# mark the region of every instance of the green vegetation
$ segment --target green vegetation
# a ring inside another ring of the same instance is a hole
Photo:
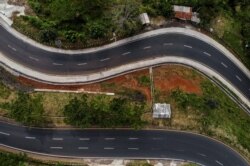
[[[249,151],[250,151],[250,130],[248,126],[250,126],[250,120],[249,116],[236,105],[233,101],[214,85],[207,81],[202,83],[202,87],[203,95],[199,95],[186,93],[179,90],[173,91],[171,95],[172,99],[176,102],[178,109],[188,115],[195,114],[199,116],[199,129],[201,132],[211,136],[215,136],[235,146],[240,149],[243,147]],[[192,109],[195,112],[191,112]]]
[[[130,126],[136,128],[142,127],[144,123],[141,117],[144,111],[144,105],[129,101],[128,99],[122,98],[116,98],[112,99],[108,97],[104,96],[99,96],[93,99],[88,99],[86,95],[82,95],[80,99],[76,98],[72,99],[64,108],[63,112],[66,117],[66,122],[72,125],[80,127],[89,127],[93,126],[110,127],[119,127]]]
[[[39,161],[35,160],[33,160],[29,158],[24,154],[15,154],[4,152],[0,152],[0,160],[1,166],[65,166],[62,164],[53,164],[43,163]]]
[[[145,161],[134,161],[133,162],[129,162],[129,163],[125,165],[127,166],[153,166],[153,164],[151,164]]]
[[[138,15],[143,12],[147,12],[151,17],[164,16],[169,19],[173,18],[172,5],[181,5],[192,6],[194,11],[199,12],[201,20],[200,27],[209,31],[212,27],[215,38],[222,39],[225,45],[232,49],[238,54],[240,59],[250,68],[250,13],[249,15],[250,4],[250,0],[213,0],[209,1],[203,0],[200,1],[194,0],[187,1],[185,0],[107,0],[103,1],[99,0],[92,0],[90,1],[84,0],[28,0],[29,5],[33,11],[26,14],[28,16],[15,17],[14,26],[20,31],[38,41],[54,46],[73,49],[85,47],[90,47],[107,43],[113,41],[115,36],[119,38],[134,35],[142,30],[142,26],[139,22]],[[55,44],[60,40],[62,44]]]
[[[139,84],[143,86],[148,86],[149,88],[150,84],[150,77],[145,75],[144,75],[138,78],[138,80]]]
[[[20,92],[19,91],[17,99],[15,100],[8,106],[11,111],[10,112],[10,117],[16,120],[17,121],[22,123],[26,125],[33,126],[39,126],[42,124],[44,124],[45,120],[43,116],[44,112],[44,110],[41,100],[42,102],[42,96],[38,96],[33,98],[28,94]]]
[[[9,97],[11,93],[11,90],[6,86],[2,84],[4,83],[0,83],[0,98],[1,98],[5,99]]]

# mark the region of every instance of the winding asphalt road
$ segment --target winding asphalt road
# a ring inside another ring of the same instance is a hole
[[[229,81],[233,85],[250,101],[250,80],[245,73],[240,70],[233,62],[222,53],[215,48],[200,40],[192,37],[181,34],[165,34],[136,41],[109,49],[92,53],[84,54],[76,54],[72,55],[59,53],[49,52],[30,45],[16,38],[11,34],[7,32],[4,28],[0,26],[0,51],[6,56],[14,61],[34,70],[46,73],[58,75],[72,75],[93,73],[109,69],[134,62],[158,57],[169,56],[184,57],[201,63],[213,69]]]
[[[86,157],[114,157],[157,158],[174,158],[194,161],[205,165],[230,166],[243,166],[248,165],[244,159],[240,157],[237,153],[220,143],[212,140],[206,137],[185,133],[164,131],[141,131],[119,130],[81,130],[59,131],[32,129],[14,126],[0,122],[0,144],[29,151],[54,155]],[[45,51],[28,44],[16,38],[0,26],[0,51],[6,56],[14,61],[34,70],[50,74],[61,75],[66,75],[87,74],[113,68],[121,65],[143,60],[166,56],[185,57],[199,62],[213,69],[225,78],[232,84],[250,101],[250,80],[245,73],[240,70],[232,61],[215,48],[204,42],[195,38],[181,34],[165,34],[144,39],[132,42],[119,46],[113,48],[86,54],[76,54],[72,55]]]
[[[148,158],[163,159],[165,158],[180,159],[196,162],[208,166],[248,166],[248,163],[237,153],[228,147],[221,143],[204,136],[181,132],[153,130],[142,130],[138,131],[132,130],[60,130],[38,129],[33,129],[17,126],[15,126],[0,122],[0,145],[2,144],[24,150],[29,151],[46,154],[51,154],[59,156],[78,157],[83,157],[88,158],[92,157],[129,158]]]

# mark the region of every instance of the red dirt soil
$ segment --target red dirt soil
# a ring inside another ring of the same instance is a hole
[[[70,90],[77,90],[81,89],[86,91],[101,92],[112,92],[116,93],[123,88],[128,88],[128,89],[141,91],[146,97],[149,102],[151,97],[150,87],[139,85],[138,78],[145,75],[149,76],[149,70],[142,70],[133,73],[127,74],[98,83],[89,84],[83,85],[53,85],[42,83],[28,79],[23,77],[19,77],[18,79],[22,84],[36,88],[43,89],[47,89]],[[188,69],[180,66],[172,65],[163,66],[154,68],[154,78],[155,88],[159,90],[169,92],[174,89],[178,88],[186,92],[192,93],[201,94],[200,84],[201,80],[201,76],[199,75],[194,78],[190,78],[191,69]],[[116,86],[107,87],[106,85],[104,88],[103,84],[113,84]]]

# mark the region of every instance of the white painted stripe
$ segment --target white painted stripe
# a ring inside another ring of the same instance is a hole
[[[161,138],[156,137],[151,139],[155,140],[163,140],[163,138],[162,138]]]
[[[136,140],[140,138],[138,138],[130,137],[129,140]]]
[[[150,49],[151,47],[152,46],[147,46],[142,49]]]
[[[64,139],[62,138],[52,138],[52,140],[57,141],[62,141]]]
[[[202,52],[206,55],[209,56],[210,56],[212,55],[206,52]]]
[[[81,66],[88,64],[86,63],[80,63],[76,65]]]
[[[105,138],[105,140],[115,140],[115,138]]]
[[[126,52],[122,54],[124,56],[130,54],[132,52]]]
[[[11,135],[9,133],[1,132],[0,133],[0,134],[8,136]]]
[[[240,81],[242,81],[240,77],[237,75],[236,74],[236,78]]]
[[[164,43],[164,46],[169,46],[173,45],[173,43]]]
[[[15,48],[9,45],[7,46],[14,51],[17,51]]]
[[[139,148],[128,148],[128,150],[139,150]]]
[[[57,63],[53,63],[53,65],[58,66],[62,66],[64,64]]]
[[[30,59],[37,61],[39,61],[39,59],[29,56]]]
[[[78,147],[79,150],[86,150],[90,148],[87,147]]]
[[[50,147],[50,149],[63,149],[63,147]]]
[[[35,137],[31,137],[27,136],[24,138],[29,139],[37,139]]]
[[[185,46],[183,47],[192,48],[192,46],[187,45],[183,45]]]
[[[110,58],[107,58],[99,60],[102,62],[105,61],[110,60]]]
[[[115,148],[111,147],[104,147],[104,150],[113,150]]]
[[[216,163],[220,164],[219,165],[223,166],[223,164],[217,160],[216,159]]]
[[[91,139],[89,138],[79,138],[80,141],[89,141]]]
[[[201,153],[196,153],[201,156],[206,157],[206,155]]]
[[[221,63],[225,68],[229,68],[228,67],[225,63],[221,62]]]

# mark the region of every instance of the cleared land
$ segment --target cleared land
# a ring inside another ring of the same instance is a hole
[[[115,96],[106,96],[104,102],[110,102],[112,98],[124,97],[129,98],[140,103],[145,103],[145,109],[141,117],[146,123],[143,127],[153,127],[169,129],[187,130],[211,136],[221,140],[236,148],[249,159],[250,141],[250,117],[242,110],[225,94],[218,87],[213,84],[205,77],[192,69],[174,65],[169,65],[156,68],[153,71],[154,74],[155,92],[154,96],[155,102],[166,102],[171,104],[172,112],[172,118],[167,120],[160,120],[152,119],[151,109],[151,99],[149,74],[148,70],[139,71],[99,83],[89,85],[73,86],[62,86],[58,89],[67,89],[72,90],[83,89],[88,91],[111,92],[115,93]],[[44,109],[44,116],[51,126],[61,127],[66,126],[63,111],[64,107],[69,101],[75,97],[79,98],[82,94],[70,93],[48,93],[34,92],[29,95],[35,97],[42,96],[42,102]],[[4,91],[4,95],[0,98],[1,107],[6,109],[1,109],[1,114],[8,117],[9,112],[4,103],[8,103],[17,97],[17,92],[2,85],[0,91]],[[40,88],[53,89],[53,86],[29,81],[23,78],[18,78],[22,83]],[[103,98],[102,95],[90,95],[89,93],[88,98],[91,99]]]

